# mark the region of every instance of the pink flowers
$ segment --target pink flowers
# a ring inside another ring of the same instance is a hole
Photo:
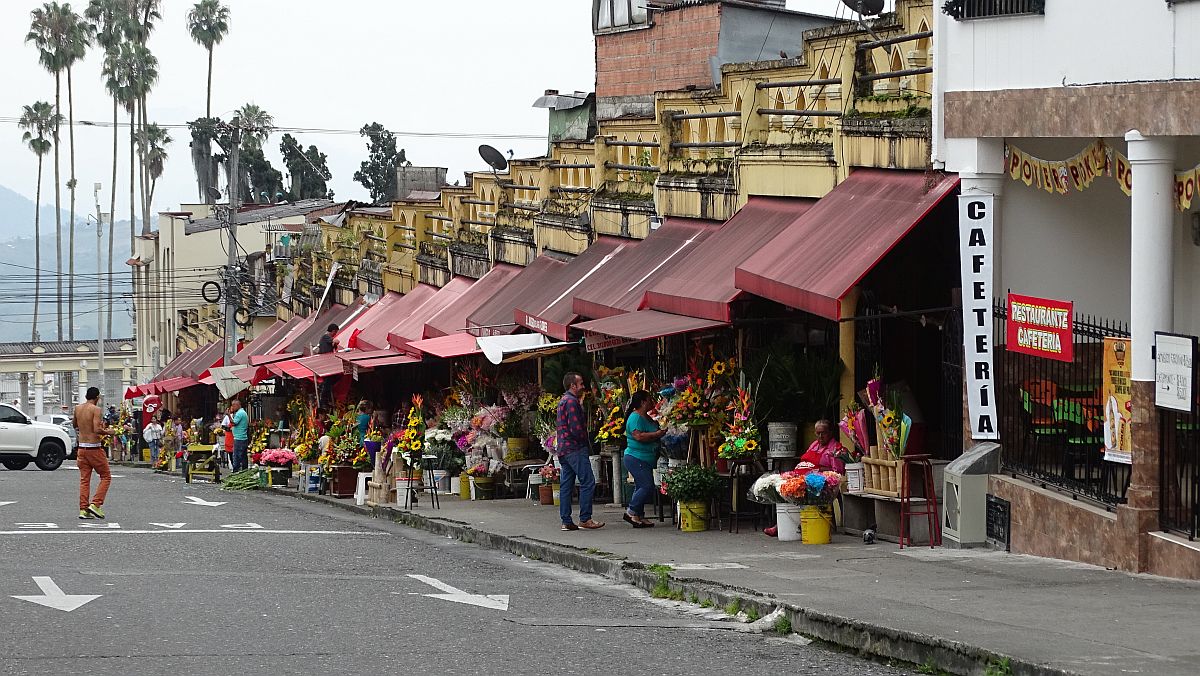
[[[293,465],[297,460],[297,455],[291,449],[266,449],[260,455],[259,461],[264,464],[271,466],[282,467],[287,467]]]

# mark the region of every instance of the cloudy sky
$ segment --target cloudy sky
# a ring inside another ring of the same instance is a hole
[[[529,106],[547,88],[591,91],[594,85],[594,50],[590,27],[591,0],[339,0],[223,0],[231,8],[231,32],[215,51],[212,111],[223,118],[248,101],[272,113],[278,126],[351,132],[294,134],[303,145],[314,144],[328,156],[336,197],[366,199],[366,191],[351,178],[366,154],[364,140],[355,133],[365,123],[377,121],[398,134],[398,142],[414,164],[448,166],[452,179],[481,166],[475,147],[486,142],[524,157],[543,153],[545,140],[492,138],[487,135],[545,136],[546,112]],[[13,121],[26,103],[54,100],[53,77],[38,67],[36,49],[24,42],[30,11],[41,3],[27,0],[4,0],[0,5],[0,92],[0,184],[33,198],[36,174],[35,158],[20,142],[20,130]],[[204,50],[189,39],[184,20],[193,0],[163,0],[163,18],[148,44],[160,61],[160,79],[147,104],[151,119],[163,124],[181,124],[204,115],[206,62]],[[111,128],[76,127],[78,200],[89,206],[94,182],[108,183],[111,170]],[[197,198],[188,150],[186,129],[171,129],[170,160],[155,195],[155,209],[169,209]],[[102,89],[99,53],[94,50],[74,71],[76,120],[111,120],[111,102]],[[788,0],[789,9],[844,15],[840,0]],[[280,169],[277,134],[268,144],[268,157]],[[478,134],[479,138],[440,138],[439,133]],[[81,13],[87,0],[76,0],[72,5]],[[128,185],[118,181],[119,194],[127,194]],[[402,136],[398,132],[419,132],[424,136]]]

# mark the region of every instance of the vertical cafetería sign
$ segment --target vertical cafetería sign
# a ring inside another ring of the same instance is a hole
[[[962,296],[965,358],[964,367],[969,420],[972,438],[976,440],[997,439],[996,413],[993,359],[993,256],[994,194],[972,194],[959,196],[960,263],[962,275]]]

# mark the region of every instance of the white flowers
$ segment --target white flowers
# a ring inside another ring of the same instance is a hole
[[[452,442],[452,432],[449,430],[441,428],[431,428],[426,430],[425,437],[426,442]]]

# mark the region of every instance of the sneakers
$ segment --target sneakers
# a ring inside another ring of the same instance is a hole
[[[89,513],[87,509],[80,509],[79,514],[79,519],[88,520],[96,518]]]
[[[94,517],[100,519],[105,519],[105,515],[102,509],[99,505],[94,504],[90,504],[85,511],[89,513]]]

